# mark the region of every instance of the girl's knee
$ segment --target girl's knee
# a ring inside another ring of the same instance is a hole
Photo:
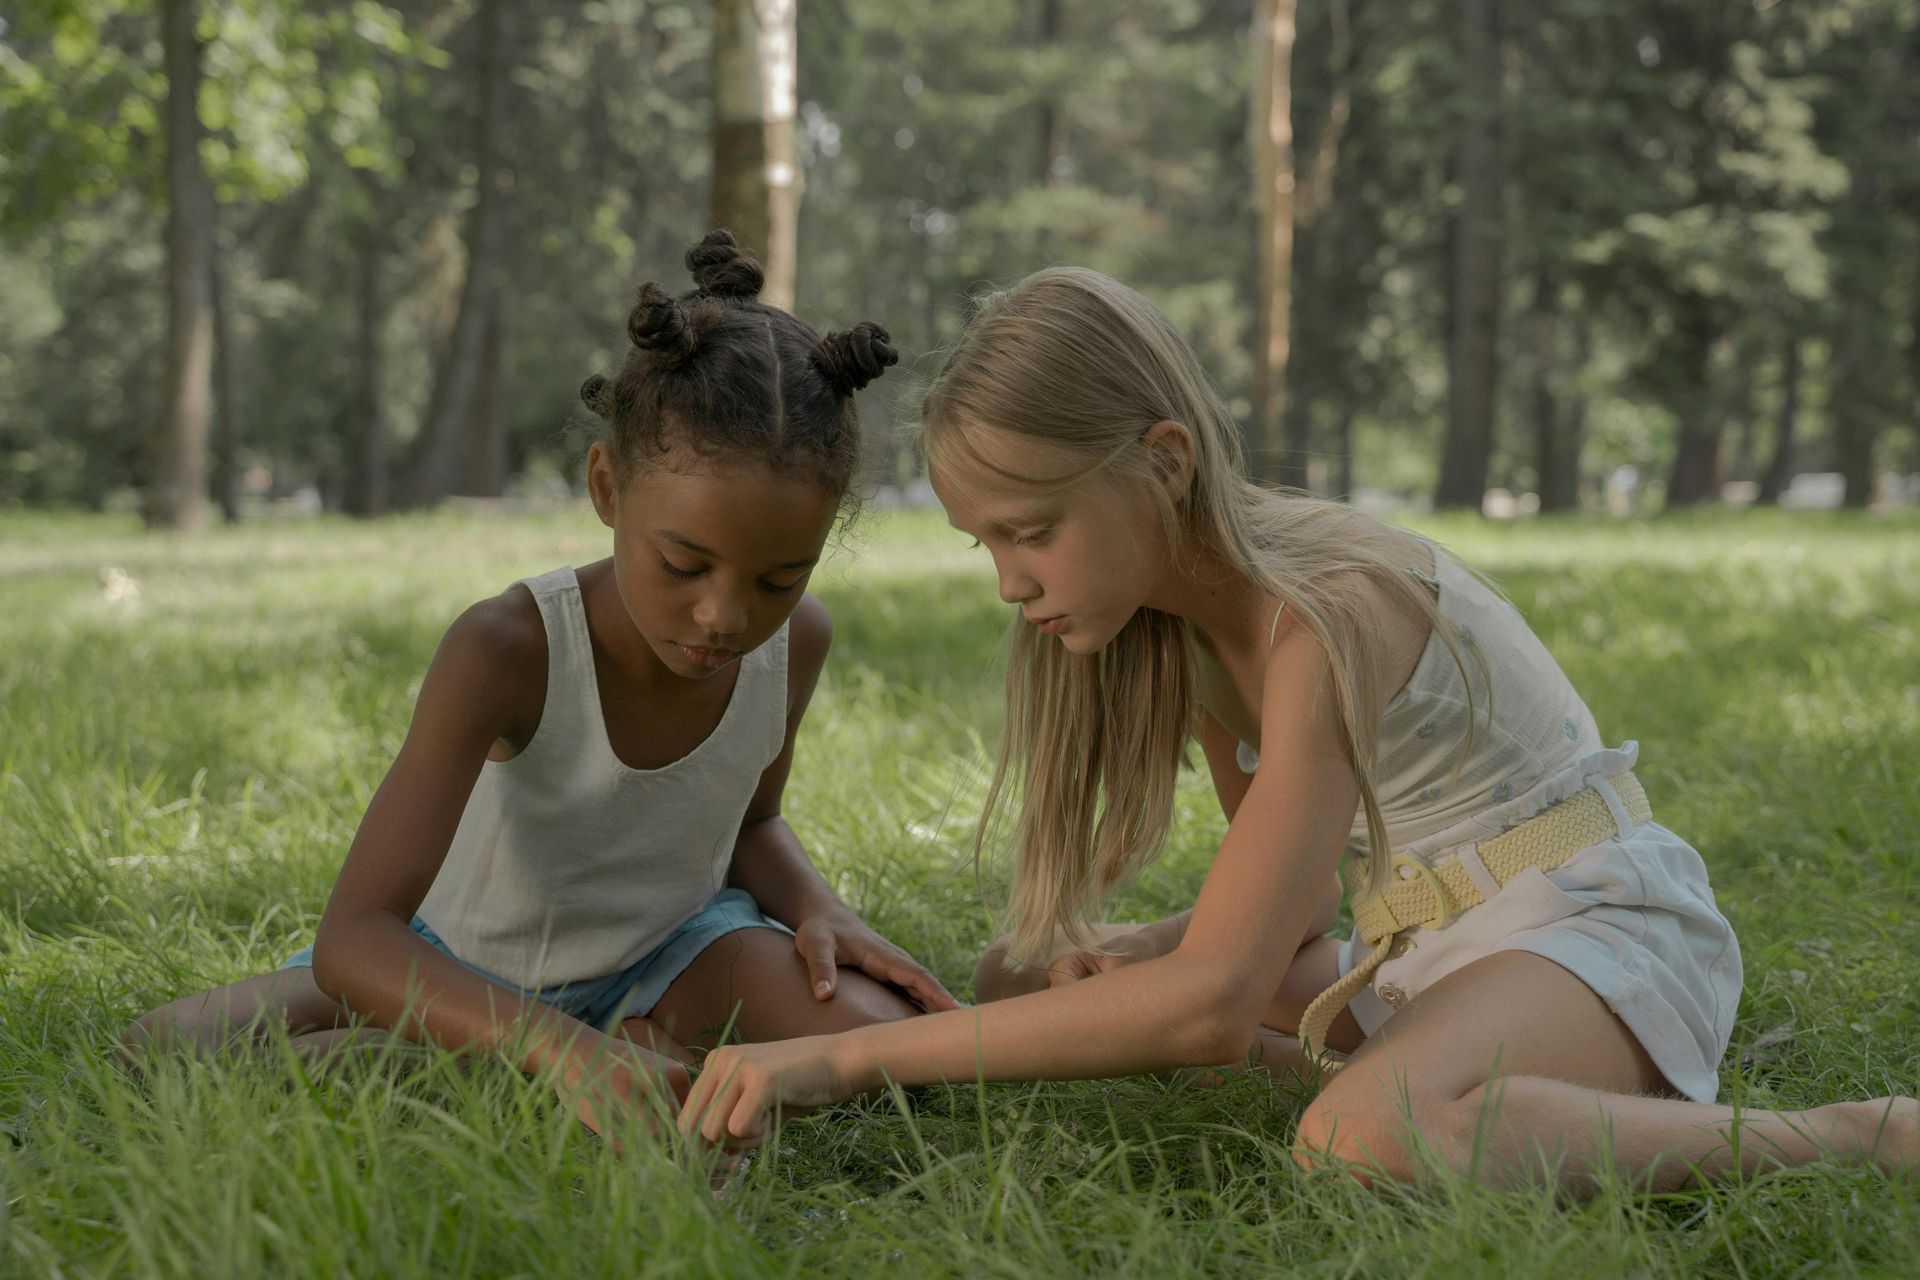
[[[977,1002],[986,1003],[1032,992],[1045,985],[1044,981],[1036,982],[1030,969],[1018,966],[1010,968],[1007,963],[1010,940],[1004,937],[994,941],[982,954],[974,974],[974,995]]]
[[[1357,1137],[1354,1126],[1323,1096],[1312,1101],[1301,1114],[1297,1123],[1292,1153],[1295,1163],[1301,1168],[1311,1170],[1333,1167],[1356,1173],[1356,1163],[1364,1159],[1361,1148],[1365,1145]]]
[[[855,1025],[897,1021],[916,1015],[921,1010],[909,997],[896,988],[870,976],[858,969],[841,969],[832,1002],[840,1002],[859,1020]]]
[[[1006,939],[997,939],[985,949],[977,963],[973,978],[975,1000],[983,1003],[1002,998],[1006,995],[1001,989],[1007,977],[1005,966],[1007,948]]]
[[[124,1066],[135,1066],[147,1053],[166,1039],[166,1008],[149,1011],[134,1020],[121,1030],[116,1048],[118,1060]]]
[[[1335,1168],[1367,1187],[1379,1176],[1402,1182],[1416,1177],[1422,1165],[1419,1153],[1422,1146],[1449,1150],[1456,1138],[1457,1106],[1431,1105],[1417,1098],[1385,1111],[1356,1096],[1343,1097],[1336,1089],[1317,1098],[1303,1112],[1296,1131],[1293,1156],[1297,1165],[1306,1169]]]

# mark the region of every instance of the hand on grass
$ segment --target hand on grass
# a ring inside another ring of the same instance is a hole
[[[620,1135],[629,1128],[636,1113],[649,1133],[657,1135],[676,1104],[685,1102],[691,1083],[686,1065],[621,1038],[601,1036],[590,1043],[581,1043],[570,1050],[555,1082],[556,1093],[587,1127],[607,1140],[617,1155],[621,1150]]]
[[[677,1125],[683,1134],[700,1137],[710,1144],[736,1150],[760,1146],[768,1136],[774,1115],[791,1116],[849,1098],[855,1091],[836,1066],[828,1047],[834,1037],[817,1036],[771,1042],[723,1046],[710,1054],[682,1104]]]
[[[811,987],[817,1000],[830,1000],[837,990],[839,966],[855,967],[875,979],[902,989],[929,1012],[954,1009],[959,1004],[930,972],[843,906],[833,906],[802,919],[795,932],[795,945],[808,968]]]

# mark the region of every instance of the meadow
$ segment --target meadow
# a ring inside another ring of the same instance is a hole
[[[0,1276],[770,1275],[1039,1276],[1912,1275],[1920,1250],[1920,1182],[1825,1166],[1659,1197],[1617,1184],[1579,1205],[1447,1179],[1377,1192],[1299,1170],[1288,1155],[1300,1085],[1251,1074],[1212,1088],[1185,1079],[939,1088],[794,1120],[721,1198],[687,1154],[649,1144],[616,1158],[540,1085],[501,1065],[460,1071],[446,1054],[398,1053],[349,1071],[310,1072],[282,1045],[223,1067],[164,1062],[143,1079],[117,1067],[110,1048],[128,1019],[174,996],[272,968],[309,938],[361,811],[401,739],[420,676],[445,626],[466,604],[520,576],[605,555],[608,537],[583,507],[541,515],[267,523],[183,537],[146,535],[116,517],[0,514]],[[1721,1097],[1747,1107],[1783,1107],[1920,1089],[1920,519],[1759,513],[1658,519],[1421,523],[1504,584],[1585,695],[1608,739],[1636,738],[1655,815],[1701,848],[1743,944],[1747,985]],[[985,557],[931,513],[870,514],[814,582],[836,618],[836,647],[801,739],[788,816],[846,899],[962,994],[994,923],[999,867],[977,876],[966,855],[984,764],[998,728],[1000,604]],[[1187,776],[1169,851],[1114,907],[1141,920],[1188,905],[1224,825],[1201,776]]]

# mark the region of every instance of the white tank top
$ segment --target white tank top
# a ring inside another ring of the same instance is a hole
[[[1602,774],[1621,772],[1602,742],[1594,718],[1553,657],[1514,607],[1450,557],[1437,553],[1433,576],[1410,570],[1437,589],[1436,608],[1464,637],[1461,655],[1473,680],[1473,748],[1462,762],[1468,727],[1467,689],[1450,652],[1436,634],[1430,637],[1410,678],[1386,706],[1379,729],[1376,793],[1395,850],[1508,802],[1588,756],[1607,757]],[[1368,836],[1363,813],[1357,813],[1347,848],[1358,854],[1367,848]],[[1243,742],[1238,758],[1243,771],[1254,772],[1259,756]],[[1491,685],[1491,723],[1488,719],[1489,697],[1472,649],[1484,656]]]
[[[579,582],[572,567],[525,580],[543,617],[549,645],[545,707],[535,735],[515,758],[484,764],[445,860],[418,913],[460,959],[524,987],[544,987],[617,973],[659,946],[674,929],[724,887],[745,809],[763,773],[783,748],[786,726],[788,626],[742,658],[729,702],[712,733],[683,757],[659,769],[631,769],[615,756],[606,731]]]

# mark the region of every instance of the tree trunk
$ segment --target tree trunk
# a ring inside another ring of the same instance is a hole
[[[1839,301],[1842,309],[1840,357],[1835,363],[1831,408],[1836,464],[1844,483],[1842,506],[1859,509],[1870,505],[1874,495],[1875,480],[1874,455],[1878,432],[1876,388],[1866,385],[1880,362],[1872,358],[1882,350],[1882,340],[1869,329],[1892,318],[1875,305],[1879,299],[1865,295],[1865,281],[1858,281],[1842,288]]]
[[[1580,503],[1580,466],[1586,435],[1591,400],[1586,395],[1575,395],[1565,406],[1562,436],[1563,469],[1561,482],[1566,499],[1564,510],[1578,510]],[[1581,354],[1576,360],[1575,368],[1585,369],[1587,362],[1585,355],[1589,345],[1583,340],[1577,346]]]
[[[210,276],[210,297],[215,343],[213,361],[214,408],[213,491],[226,523],[233,524],[239,521],[239,480],[238,467],[239,419],[237,366],[225,265],[216,254],[212,261]]]
[[[1055,185],[1058,178],[1058,160],[1061,154],[1063,133],[1060,106],[1050,91],[1039,100],[1038,111],[1036,185],[1046,187]],[[1063,0],[1040,0],[1038,40],[1042,49],[1049,49],[1058,43],[1061,26]]]
[[[1571,432],[1573,414],[1565,413],[1554,383],[1560,366],[1559,331],[1565,322],[1559,313],[1558,283],[1544,259],[1536,270],[1533,309],[1533,359],[1532,416],[1534,420],[1536,485],[1541,512],[1566,512],[1578,507],[1579,442]]]
[[[761,298],[771,305],[788,309],[794,305],[799,174],[794,147],[795,83],[797,68],[796,0],[715,0],[713,52],[713,170],[710,201],[711,225],[729,229],[759,260],[766,275]]]
[[[1329,33],[1328,61],[1330,84],[1327,109],[1309,159],[1298,178],[1295,205],[1295,227],[1300,233],[1317,223],[1333,204],[1340,149],[1351,121],[1354,61],[1352,35],[1351,0],[1330,0],[1328,11]]]
[[[380,288],[382,264],[381,237],[373,216],[362,230],[359,247],[358,314],[356,354],[357,379],[349,438],[350,442],[343,506],[348,513],[365,518],[385,513],[390,503],[387,440],[380,393],[381,371],[381,333],[384,317]]]
[[[1790,334],[1785,344],[1781,377],[1781,396],[1772,455],[1760,481],[1757,503],[1775,505],[1790,481],[1793,465],[1794,444],[1802,368],[1800,339],[1797,334]]]
[[[1876,480],[1874,458],[1888,382],[1895,376],[1895,358],[1890,339],[1898,320],[1889,295],[1886,262],[1892,258],[1900,238],[1889,234],[1884,181],[1878,172],[1856,173],[1850,192],[1848,217],[1838,230],[1850,236],[1850,252],[1841,256],[1835,290],[1839,331],[1829,398],[1836,466],[1843,479],[1843,506],[1862,509],[1872,502]]]
[[[1739,417],[1738,430],[1734,433],[1729,478],[1740,480],[1753,480],[1758,470],[1759,415],[1755,392],[1759,379],[1760,347],[1753,341],[1740,341],[1735,344],[1734,362],[1727,394],[1731,408]]]
[[[474,399],[474,412],[469,446],[464,455],[465,481],[462,492],[475,495],[498,496],[504,493],[508,459],[506,424],[500,379],[504,337],[502,311],[496,307],[489,316],[482,347],[483,354]]]
[[[1305,489],[1307,482],[1303,455],[1296,442],[1298,433],[1286,410],[1286,378],[1290,344],[1291,275],[1294,226],[1294,176],[1291,116],[1291,56],[1295,33],[1295,0],[1257,0],[1253,33],[1254,67],[1251,100],[1251,137],[1257,225],[1258,274],[1251,469],[1255,477],[1277,484]]]
[[[1906,352],[1908,373],[1908,422],[1916,426],[1908,431],[1908,472],[1920,470],[1920,270],[1915,270],[1910,277],[1911,294],[1908,331],[1909,339]],[[1916,41],[1920,41],[1920,29],[1915,32]]]
[[[195,6],[191,0],[164,0],[161,7],[164,63],[167,81],[168,301],[166,414],[150,439],[151,470],[143,517],[149,528],[199,529],[205,522],[207,427],[213,347],[212,291],[213,219],[212,199],[197,149],[202,130],[196,107],[202,52],[195,30]]]
[[[1690,293],[1681,299],[1681,314],[1671,354],[1681,374],[1692,373],[1678,402],[1677,448],[1667,487],[1666,505],[1671,508],[1718,500],[1721,479],[1722,418],[1714,393],[1714,358],[1715,336],[1711,300]]]
[[[1540,335],[1536,340],[1535,363],[1532,371],[1531,412],[1534,428],[1536,485],[1541,513],[1571,510],[1573,503],[1564,480],[1571,469],[1563,455],[1559,438],[1559,406],[1554,388],[1550,337]],[[1545,319],[1536,317],[1535,324],[1540,331],[1548,331],[1552,327]]]
[[[1448,416],[1435,507],[1480,509],[1486,485],[1497,401],[1498,341],[1504,227],[1501,98],[1500,19],[1498,0],[1464,0],[1462,7],[1468,81],[1477,99],[1473,118],[1466,124],[1455,154],[1462,201],[1452,229]]]
[[[499,299],[504,231],[504,199],[514,180],[503,154],[510,99],[511,53],[514,48],[516,7],[511,0],[479,0],[474,79],[479,99],[474,146],[478,191],[465,232],[468,263],[452,334],[443,355],[419,434],[414,443],[405,494],[408,506],[430,505],[463,484],[466,474],[460,454],[475,447],[475,424],[484,416],[477,400],[485,357],[486,334]]]
[[[1355,478],[1353,449],[1354,445],[1355,406],[1351,395],[1346,395],[1341,398],[1337,411],[1337,423],[1336,444],[1338,461],[1335,497],[1344,502],[1351,502]]]

